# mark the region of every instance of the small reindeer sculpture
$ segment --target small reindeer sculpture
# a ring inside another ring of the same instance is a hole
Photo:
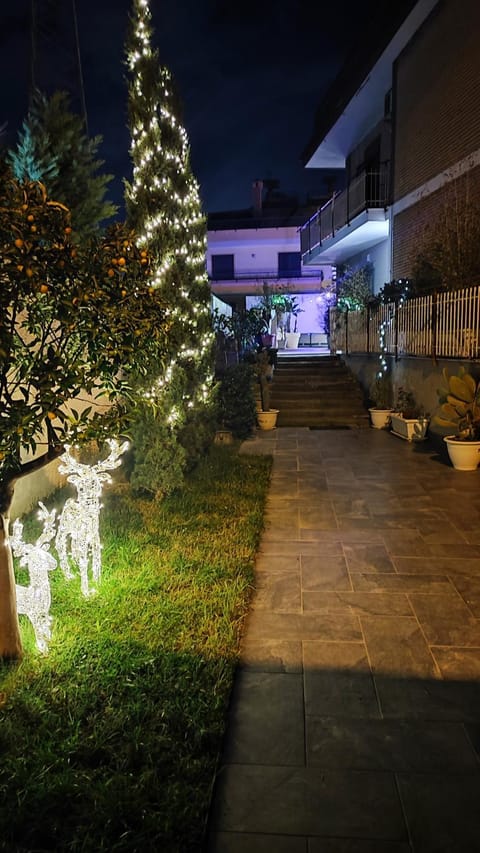
[[[70,498],[66,501],[60,519],[55,543],[61,567],[66,578],[70,579],[74,576],[70,564],[69,557],[80,568],[81,590],[84,596],[94,595],[95,589],[89,586],[89,568],[90,562],[93,581],[98,583],[101,572],[101,547],[99,533],[99,512],[101,507],[100,499],[104,482],[112,482],[107,471],[117,468],[121,463],[120,457],[128,447],[128,441],[120,445],[117,440],[109,440],[110,452],[107,458],[93,466],[82,464],[73,458],[68,447],[61,458],[60,472],[68,475],[67,480],[77,488],[77,499]],[[66,547],[69,538],[71,548]]]
[[[37,647],[43,652],[48,651],[48,643],[51,638],[52,618],[50,614],[51,597],[49,577],[49,572],[55,569],[57,565],[55,558],[49,552],[50,543],[55,535],[55,508],[50,513],[43,504],[39,503],[39,518],[44,522],[43,530],[34,545],[23,542],[23,525],[19,518],[15,520],[10,538],[10,543],[14,556],[19,558],[20,566],[28,569],[30,578],[30,586],[16,585],[17,610],[19,614],[26,615],[31,622],[34,629]]]

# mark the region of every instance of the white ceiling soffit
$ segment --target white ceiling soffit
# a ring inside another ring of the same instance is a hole
[[[382,118],[384,113],[384,97],[392,85],[392,67],[395,60],[436,5],[439,0],[419,0],[371,70],[342,113],[307,163],[305,168],[345,168],[346,158],[350,152]]]

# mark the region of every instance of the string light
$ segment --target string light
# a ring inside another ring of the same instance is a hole
[[[53,620],[50,614],[51,597],[49,573],[55,569],[57,565],[55,558],[49,552],[50,543],[55,535],[55,520],[56,510],[48,511],[42,502],[38,504],[40,508],[38,516],[44,523],[42,532],[34,544],[23,542],[23,525],[19,518],[15,520],[10,538],[11,551],[19,560],[20,566],[28,570],[30,582],[28,586],[16,584],[17,613],[29,618],[34,630],[37,648],[45,654],[48,650],[48,645],[50,640]]]
[[[172,357],[163,370],[163,375],[145,391],[146,398],[166,401],[167,395],[184,368],[194,369],[196,375],[191,392],[183,397],[184,411],[180,411],[177,401],[166,414],[166,422],[172,427],[184,422],[187,411],[197,406],[207,406],[211,401],[214,380],[211,369],[214,336],[211,323],[210,296],[205,260],[206,252],[205,220],[201,210],[198,185],[190,170],[188,135],[176,116],[171,73],[160,65],[157,51],[152,48],[151,14],[148,0],[136,0],[132,38],[127,58],[133,76],[132,87],[136,100],[130,98],[131,116],[133,128],[130,150],[133,163],[133,181],[127,188],[127,202],[135,212],[140,245],[147,245],[157,257],[152,269],[151,284],[169,303],[165,314],[174,325],[173,338],[188,334],[189,346],[180,348],[178,358]],[[144,88],[144,80],[157,81],[154,94]],[[209,385],[207,390],[203,387],[207,381]]]
[[[95,584],[99,581],[101,573],[101,546],[99,532],[100,499],[105,482],[111,482],[111,478],[107,472],[118,467],[121,463],[120,457],[128,448],[128,441],[121,444],[116,440],[109,439],[108,443],[110,447],[110,453],[106,459],[92,466],[80,463],[71,455],[69,446],[60,458],[59,472],[67,475],[67,480],[77,488],[77,499],[69,498],[64,505],[60,519],[55,543],[62,571],[67,579],[73,578],[70,560],[80,569],[81,589],[84,596],[92,595],[96,590],[89,585],[89,568]]]

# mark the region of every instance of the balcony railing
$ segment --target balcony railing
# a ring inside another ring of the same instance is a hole
[[[332,350],[348,354],[373,353],[392,355],[396,358],[407,356],[442,358],[480,359],[480,286],[456,291],[434,294],[409,300],[398,304],[393,302],[358,311],[342,312],[335,308],[331,309],[330,324],[331,332],[330,345]]]
[[[346,189],[336,194],[300,228],[301,250],[302,256],[316,248],[322,246],[323,242],[334,237],[341,228],[350,223],[353,218],[364,210],[375,208],[383,208],[388,205],[389,189],[389,168],[387,164],[376,171],[364,171],[351,181]]]
[[[238,282],[239,283],[249,281],[261,282],[274,280],[276,281],[298,279],[320,279],[320,271],[309,268],[303,268],[300,270],[287,270],[281,271],[275,270],[235,271],[232,275],[224,274],[209,274],[209,280],[216,283]]]

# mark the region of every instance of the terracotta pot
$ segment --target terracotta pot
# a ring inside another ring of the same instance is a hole
[[[258,425],[261,430],[271,430],[276,428],[276,423],[279,410],[275,409],[271,409],[267,411],[257,411],[257,421]]]

